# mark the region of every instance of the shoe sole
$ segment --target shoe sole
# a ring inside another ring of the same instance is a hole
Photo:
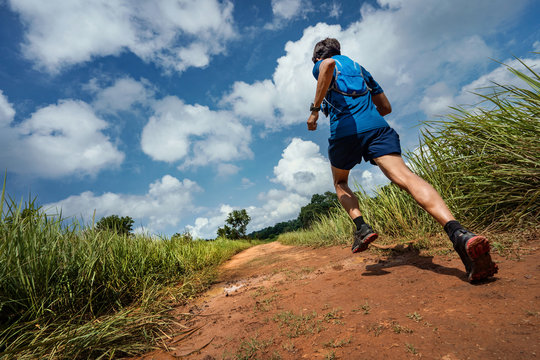
[[[366,238],[364,240],[361,245],[351,251],[354,253],[361,252],[367,250],[369,244],[376,240],[378,238],[378,234],[374,233],[372,234],[371,234]]]
[[[475,236],[467,241],[466,248],[467,253],[471,261],[471,271],[469,274],[468,278],[470,282],[483,280],[494,275],[494,274],[498,272],[498,266],[492,260],[490,254],[490,245],[488,240],[482,236]]]

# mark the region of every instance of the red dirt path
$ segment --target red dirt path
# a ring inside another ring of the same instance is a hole
[[[185,340],[173,339],[167,344],[169,351],[155,351],[139,359],[196,359],[410,359],[417,358],[450,360],[467,359],[540,359],[540,239],[536,239],[521,246],[519,260],[492,255],[500,270],[491,282],[471,286],[466,280],[458,255],[428,256],[413,250],[382,255],[370,251],[353,255],[348,247],[312,248],[285,246],[276,242],[253,247],[235,256],[221,268],[220,279],[210,290],[187,307],[178,310],[179,318],[191,327],[200,329]],[[194,314],[187,319],[179,314],[188,312]]]

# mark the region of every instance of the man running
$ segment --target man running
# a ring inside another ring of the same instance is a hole
[[[471,282],[485,279],[494,275],[499,268],[491,259],[489,241],[484,237],[472,233],[466,229],[456,220],[439,194],[432,186],[411,171],[405,164],[401,156],[399,136],[388,124],[383,117],[392,111],[390,103],[379,84],[374,80],[370,73],[346,56],[341,55],[340,44],[336,39],[328,38],[319,42],[315,46],[312,60],[314,64],[313,74],[317,81],[315,98],[310,108],[311,113],[307,122],[308,130],[313,131],[317,129],[317,122],[322,105],[326,115],[330,117],[330,133],[328,153],[337,197],[356,226],[352,248],[353,253],[366,250],[371,242],[377,239],[378,235],[363,219],[359,207],[358,199],[348,186],[348,178],[350,170],[363,160],[378,166],[389,180],[412,195],[419,205],[438,221],[444,228],[465,266],[468,279]],[[336,75],[345,69],[357,69],[366,85],[365,93],[350,94],[339,90],[336,84]]]

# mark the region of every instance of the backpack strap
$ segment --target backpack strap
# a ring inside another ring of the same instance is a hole
[[[355,69],[358,64],[360,74],[366,86],[366,90],[361,93],[357,94],[349,94],[342,91],[337,88],[335,79],[333,79],[329,88],[329,90],[335,91],[336,92],[342,95],[347,96],[354,98],[360,97],[365,95],[369,92],[373,91],[372,90],[367,83],[363,75],[362,68],[360,65],[353,61]],[[340,73],[339,68],[343,66],[342,65],[337,59],[334,59],[337,64],[340,66],[336,66],[336,79],[339,74]]]

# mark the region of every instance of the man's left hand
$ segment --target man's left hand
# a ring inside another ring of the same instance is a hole
[[[313,131],[317,129],[317,121],[319,116],[319,112],[312,112],[310,116],[307,121],[307,124],[308,130]]]

